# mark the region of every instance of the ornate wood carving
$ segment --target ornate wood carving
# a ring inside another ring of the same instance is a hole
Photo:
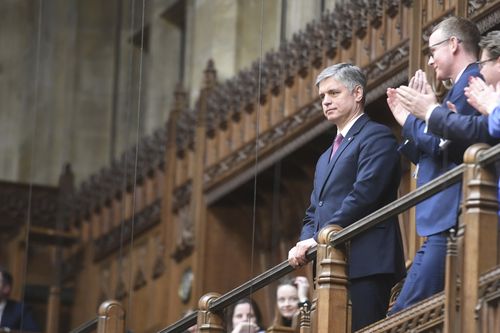
[[[20,226],[25,225],[28,217],[27,212],[30,207],[30,217],[32,225],[50,228],[55,228],[56,220],[58,196],[58,188],[56,187],[33,185],[31,188],[31,198],[29,194],[30,188],[28,184],[5,182],[0,182],[0,216],[3,216],[0,220],[0,229],[4,232],[9,232],[17,230]]]
[[[337,54],[338,40],[337,32],[339,28],[338,22],[335,20],[336,16],[332,13],[328,12],[322,16],[321,25],[324,35],[324,43],[325,51],[326,55],[330,58],[334,58]]]
[[[496,332],[500,329],[500,325],[498,309],[500,305],[500,267],[496,267],[482,275],[479,281],[479,285],[478,302],[476,308],[476,316],[479,320],[478,332],[487,332],[488,328],[492,332]]]
[[[118,248],[119,248],[121,242],[126,243],[130,238],[133,230],[135,236],[141,233],[160,222],[161,213],[160,200],[156,200],[156,201],[139,212],[135,214],[135,218],[130,218],[124,221],[118,226],[114,228],[94,241],[94,260],[100,260]]]
[[[359,39],[363,39],[366,35],[368,26],[368,8],[364,0],[354,0],[349,2],[347,6],[349,12],[353,20],[354,33]]]
[[[489,30],[496,26],[500,20],[500,11],[499,9],[500,5],[498,2],[489,8],[485,8],[485,4],[481,4],[482,1],[469,1],[468,12],[469,10],[469,15],[476,15],[481,12],[488,13],[484,17],[477,22],[477,25],[481,33],[484,33]],[[473,2],[475,4],[470,4]]]
[[[119,159],[112,162],[110,167],[101,169],[98,173],[93,175],[87,180],[83,182],[77,191],[70,205],[73,211],[73,218],[77,221],[85,216],[89,215],[93,212],[99,210],[102,206],[107,204],[116,197],[120,197],[122,192],[127,191],[131,191],[135,182],[139,183],[147,177],[153,174],[153,170],[161,169],[164,163],[164,158],[166,143],[166,128],[161,127],[150,136],[144,138],[135,146],[123,153]],[[137,153],[137,179],[134,179],[135,169],[136,155]]]
[[[401,2],[405,7],[410,8],[412,5],[413,4],[413,0],[401,0]]]
[[[382,22],[383,14],[383,1],[381,0],[368,0],[368,4],[369,8],[368,12],[370,13],[370,24],[376,29],[377,29],[381,26]]]
[[[309,51],[309,60],[314,68],[319,68],[323,62],[324,44],[325,33],[324,32],[322,23],[313,22],[306,25],[306,30],[305,35],[306,35],[305,39],[307,42],[307,47]]]
[[[191,179],[187,181],[187,182],[180,186],[175,189],[174,194],[172,207],[174,212],[177,212],[180,208],[185,206],[186,205],[190,202],[191,193],[192,189],[192,181]]]
[[[155,279],[159,277],[165,272],[166,268],[164,257],[165,247],[163,243],[161,235],[160,236],[156,236],[154,240],[155,245],[156,255],[153,265],[152,274],[152,278]]]
[[[404,310],[384,320],[371,325],[356,332],[361,333],[386,333],[405,333],[410,331],[432,333],[439,333],[443,332],[444,304],[444,293],[439,293],[430,298]]]
[[[348,49],[351,45],[352,41],[352,32],[353,28],[352,26],[353,18],[350,12],[347,7],[349,3],[343,5],[336,3],[335,7],[335,11],[333,12],[334,20],[338,21],[338,25],[339,29],[338,32],[340,44],[344,49]]]
[[[400,0],[385,0],[386,6],[386,13],[390,16],[388,17],[393,18],[398,14],[399,10],[399,6]]]
[[[407,40],[392,50],[386,53],[379,59],[371,63],[371,64],[364,68],[365,73],[369,81],[382,77],[386,73],[392,68],[407,59],[409,52],[409,44]]]
[[[134,290],[137,290],[145,286],[147,283],[145,272],[146,271],[145,264],[147,260],[147,244],[142,244],[144,245],[139,246],[137,250],[136,257],[136,265],[133,265],[136,267],[136,271],[134,277],[133,286]]]
[[[187,205],[182,208],[178,210],[179,233],[176,239],[177,239],[176,247],[174,251],[171,256],[176,262],[180,262],[183,259],[191,254],[193,250],[194,246],[194,229],[191,212],[190,205]]]
[[[258,141],[259,149],[264,149],[274,144],[285,136],[289,134],[312,119],[322,115],[319,111],[320,107],[317,103],[313,103],[303,109],[292,117],[290,117],[279,124],[271,130],[264,133],[260,136]],[[255,142],[249,142],[240,149],[222,160],[217,164],[205,170],[205,182],[209,183],[226,173],[234,171],[238,166],[252,158],[255,147]],[[183,196],[183,194],[179,192],[179,197]],[[176,193],[176,199],[178,196]]]

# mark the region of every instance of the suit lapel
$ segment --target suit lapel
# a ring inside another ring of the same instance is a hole
[[[328,158],[325,159],[327,163],[325,165],[323,170],[325,171],[324,175],[322,179],[321,187],[319,197],[321,197],[325,186],[337,162],[342,156],[347,147],[354,141],[356,136],[368,121],[369,119],[367,115],[363,114],[354,124],[349,131],[339,147],[335,153],[332,157],[332,160],[328,162]]]

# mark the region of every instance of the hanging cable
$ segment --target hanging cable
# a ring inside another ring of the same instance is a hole
[[[132,216],[131,225],[130,248],[130,253],[132,253],[134,242],[135,211],[137,180],[137,173],[138,159],[140,131],[141,107],[142,85],[143,57],[144,52],[145,10],[145,0],[142,0],[141,25],[140,27],[141,31],[141,43],[140,47],[138,88],[137,107],[137,118],[135,150],[134,172],[132,198]],[[127,313],[132,314],[132,301],[133,265],[132,254],[130,259],[129,280],[129,296],[128,300]],[[130,319],[130,316],[126,317]]]
[[[263,46],[263,33],[264,11],[264,6],[263,0],[261,0],[260,21],[260,29],[259,62],[258,81],[257,96],[256,101],[257,107],[255,121],[256,136],[255,141],[255,152],[254,175],[254,188],[253,197],[252,220],[252,234],[251,249],[250,272],[250,276],[254,276],[254,268],[255,245],[256,223],[257,190],[258,171],[259,155],[259,148],[260,122],[261,102],[260,104],[261,88],[262,68]],[[253,290],[251,288],[250,292],[251,296],[253,294]]]
[[[22,286],[20,299],[22,300],[22,307],[26,306],[24,298],[25,298],[27,276],[28,256],[28,252],[30,244],[29,232],[31,227],[31,215],[33,194],[34,163],[36,148],[37,127],[38,121],[37,122],[39,95],[39,85],[40,63],[41,38],[43,18],[42,11],[42,0],[38,0],[37,32],[36,41],[36,49],[35,68],[33,84],[33,103],[32,130],[31,149],[28,169],[29,179],[28,202],[26,219],[24,256],[23,261],[23,273],[21,277],[20,285]],[[22,309],[20,321],[21,325],[20,329],[23,330],[25,309]]]
[[[127,219],[126,210],[126,196],[129,170],[128,170],[130,154],[128,150],[124,150],[122,162],[123,171],[122,190],[121,188],[122,197],[120,204],[120,214],[119,218],[120,222],[120,237],[118,257],[118,266],[117,279],[116,284],[118,288],[123,281],[123,276],[126,274],[124,264],[124,248],[126,228],[125,224]],[[126,121],[125,119],[126,128],[124,132],[123,141],[126,147],[128,143],[128,135],[130,132],[132,119],[131,114],[132,105],[133,77],[134,51],[132,47],[128,61],[128,66],[126,96],[125,110],[126,114]],[[130,21],[130,25],[129,29],[131,36],[134,36],[135,20],[135,0],[130,0],[129,5]],[[130,316],[127,316],[125,320],[125,326],[127,327]],[[128,295],[130,296],[131,285],[129,285]],[[119,11],[118,15],[123,15],[123,13]],[[118,5],[118,9],[122,8]]]

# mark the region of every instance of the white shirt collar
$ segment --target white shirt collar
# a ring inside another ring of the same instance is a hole
[[[469,65],[468,65],[464,67],[459,73],[455,79],[456,80],[451,80],[453,84],[454,84],[459,81],[459,80],[461,76]]]
[[[344,127],[340,132],[341,135],[345,138],[347,134],[354,124],[364,113],[362,111],[358,116],[350,120]]]

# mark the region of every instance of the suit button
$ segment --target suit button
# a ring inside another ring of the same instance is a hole
[[[319,201],[318,204],[321,208],[323,205],[323,201]]]

